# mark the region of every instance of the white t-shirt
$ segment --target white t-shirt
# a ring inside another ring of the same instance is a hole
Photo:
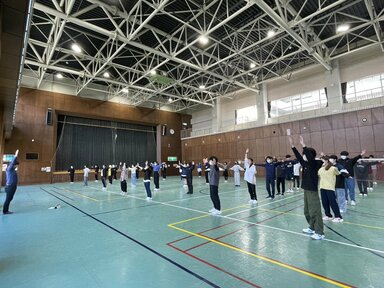
[[[256,184],[256,180],[255,175],[257,173],[256,166],[253,164],[250,168],[249,165],[248,159],[245,159],[244,162],[245,171],[244,176],[244,180],[252,184]]]
[[[300,172],[301,164],[299,163],[295,163],[293,169],[294,167],[294,176],[300,176]]]
[[[84,175],[84,177],[88,177],[90,170],[89,168],[85,168],[83,169]]]

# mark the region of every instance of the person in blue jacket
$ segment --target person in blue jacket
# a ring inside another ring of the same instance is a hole
[[[12,201],[17,189],[18,180],[17,169],[16,169],[19,163],[18,163],[17,159],[19,151],[20,150],[16,150],[14,157],[8,166],[6,170],[6,185],[5,187],[6,197],[5,201],[3,205],[3,214],[11,214],[14,212],[9,211],[9,207],[11,202]]]
[[[269,198],[274,199],[275,195],[275,191],[276,171],[276,167],[281,164],[277,162],[273,162],[273,157],[269,156],[265,156],[265,164],[255,164],[256,166],[260,166],[265,168],[266,172],[266,189],[269,195],[265,198]]]

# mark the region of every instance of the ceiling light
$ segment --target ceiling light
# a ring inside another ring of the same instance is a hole
[[[206,88],[205,85],[201,85],[200,84],[199,89],[203,89],[202,90]]]
[[[269,38],[273,37],[276,33],[274,30],[269,30],[267,33],[267,38]]]
[[[256,64],[254,63],[250,63],[250,68],[252,69],[256,67]]]
[[[104,72],[103,75],[103,77],[108,78],[110,78],[110,74],[108,72]]]
[[[198,39],[199,43],[203,45],[204,45],[208,44],[209,40],[209,39],[208,37],[204,35],[200,35]]]
[[[343,25],[339,25],[336,29],[336,32],[345,32],[349,30],[350,26],[351,25],[345,24],[341,24]]]
[[[58,79],[62,79],[63,77],[64,76],[60,73],[57,73],[56,76]]]
[[[128,88],[123,88],[121,91],[121,92],[126,93],[128,93]]]
[[[174,100],[170,97],[168,100],[168,102],[172,102]]]
[[[77,53],[81,53],[82,51],[81,47],[77,44],[75,43],[73,44],[72,44],[71,48],[73,51]]]
[[[156,70],[151,70],[150,73],[152,75],[156,75],[157,74]]]

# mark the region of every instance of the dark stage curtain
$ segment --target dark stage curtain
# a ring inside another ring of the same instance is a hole
[[[100,166],[113,164],[117,165],[121,162],[125,162],[129,165],[138,162],[142,165],[145,160],[152,161],[156,161],[156,127],[125,123],[68,116],[59,115],[57,140],[56,163],[55,170],[67,170],[72,164],[75,169],[80,169],[85,165],[90,167],[96,164]]]

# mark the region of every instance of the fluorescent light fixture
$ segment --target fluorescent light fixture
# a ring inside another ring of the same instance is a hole
[[[344,24],[337,26],[336,31],[336,32],[340,33],[341,32],[345,32],[349,30],[350,26],[349,24]]]
[[[56,76],[58,79],[62,79],[63,77],[64,76],[60,73],[57,73]]]
[[[250,68],[252,69],[256,67],[256,64],[254,63],[250,63]]]
[[[121,92],[126,93],[128,93],[128,88],[123,88],[121,91]]]
[[[267,38],[269,38],[273,37],[276,33],[275,31],[271,29],[271,31],[270,29],[267,33]]]
[[[150,75],[156,75],[157,74],[156,70],[151,70],[150,73]]]
[[[109,72],[104,72],[103,75],[103,77],[108,78],[110,78],[110,76]]]
[[[206,88],[205,85],[201,85],[200,84],[199,89],[203,89],[202,90]]]
[[[168,102],[172,102],[173,100],[171,96],[168,100]]]
[[[209,40],[209,39],[208,37],[204,35],[200,35],[198,39],[199,43],[203,45],[204,45],[208,44]]]
[[[185,122],[183,122],[182,124],[183,126],[187,126],[189,125]]]
[[[74,52],[79,53],[83,52],[82,51],[81,47],[76,43],[75,43],[73,44],[72,44],[71,48]]]

